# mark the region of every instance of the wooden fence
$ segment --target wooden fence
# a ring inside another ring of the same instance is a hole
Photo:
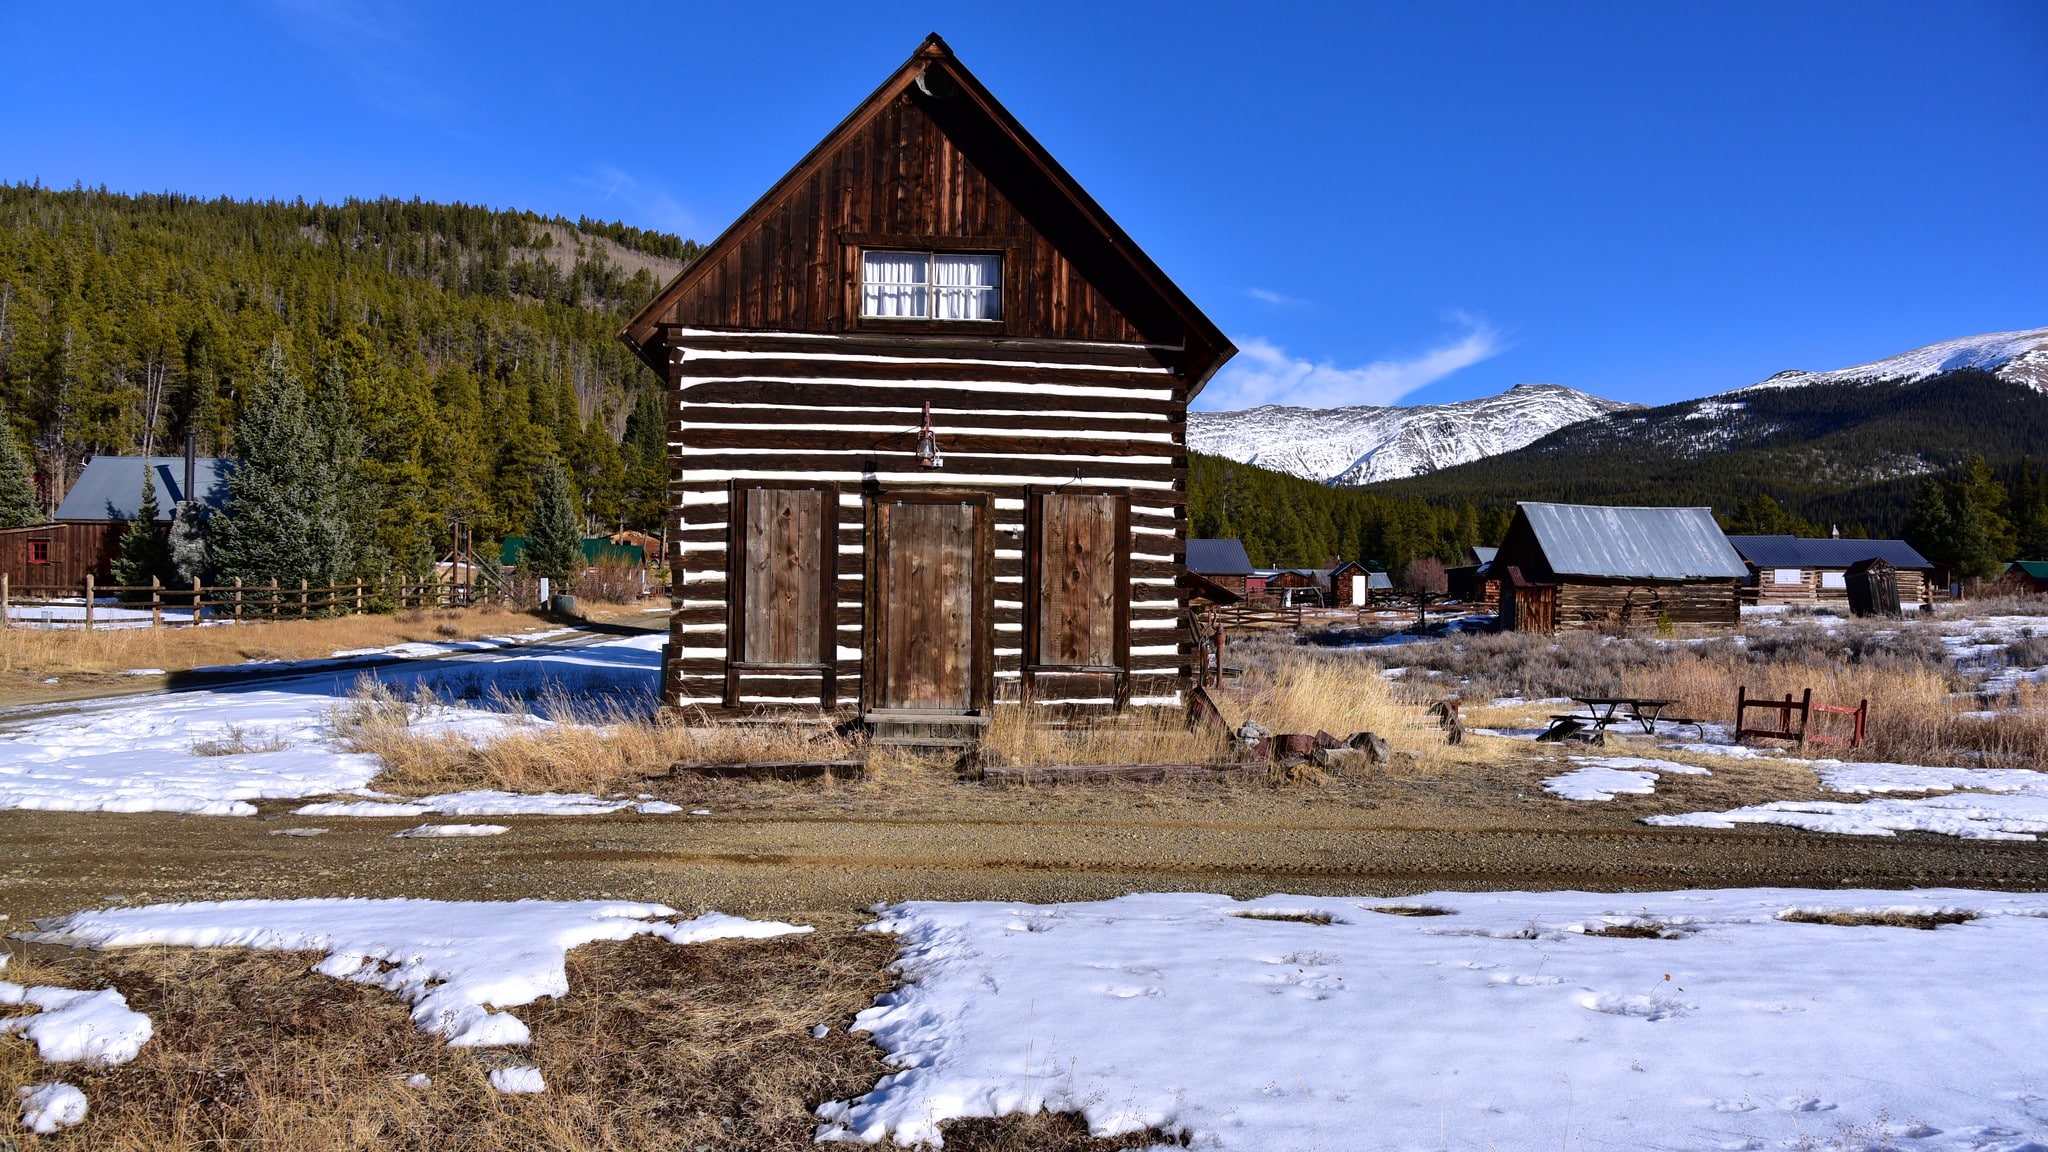
[[[462,606],[479,600],[482,587],[447,581],[420,581],[402,577],[330,586],[310,586],[302,579],[293,587],[273,580],[264,585],[246,584],[238,579],[226,585],[204,586],[196,581],[187,587],[169,587],[154,579],[149,586],[99,586],[90,575],[77,585],[11,585],[8,573],[0,572],[0,627],[13,626],[16,607],[69,607],[82,599],[82,627],[89,632],[99,623],[112,623],[115,618],[101,616],[108,608],[137,613],[147,608],[151,626],[200,623],[210,615],[214,620],[279,620],[362,613],[373,607],[422,608]],[[120,597],[121,603],[106,606],[97,602],[101,596]],[[125,615],[118,618],[131,623],[139,618]]]

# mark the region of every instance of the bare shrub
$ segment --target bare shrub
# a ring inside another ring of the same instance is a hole
[[[1974,914],[1965,912],[1918,913],[1893,911],[1874,912],[1846,911],[1792,910],[1777,916],[1779,920],[1788,922],[1845,926],[1884,926],[1926,930],[1933,930],[1942,926],[1969,922],[1976,918]]]
[[[287,750],[291,745],[273,733],[255,735],[238,725],[230,725],[222,736],[216,739],[196,741],[190,748],[192,754],[204,757],[220,757],[256,753],[267,753]]]
[[[574,592],[581,598],[603,603],[628,604],[636,602],[647,595],[652,584],[646,567],[615,561],[602,561],[585,571],[573,581]]]

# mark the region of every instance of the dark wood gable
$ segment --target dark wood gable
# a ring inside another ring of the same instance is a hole
[[[860,252],[867,247],[991,252],[1003,255],[1002,316],[985,334],[1005,337],[1161,345],[1182,350],[1179,367],[1192,395],[1234,348],[957,60],[934,34],[900,70],[717,240],[621,333],[652,366],[667,372],[665,330],[671,327],[819,333],[931,331],[912,322],[861,319],[858,297]],[[936,326],[958,336],[958,324]]]

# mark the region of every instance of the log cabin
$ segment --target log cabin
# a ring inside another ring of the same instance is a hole
[[[1265,590],[1262,582],[1255,588],[1249,587],[1248,582],[1256,572],[1241,541],[1233,538],[1215,539],[1196,538],[1185,541],[1185,566],[1188,571],[1200,575],[1240,596]]]
[[[188,455],[139,457],[100,455],[90,459],[59,505],[51,523],[0,530],[0,572],[6,572],[13,587],[79,587],[89,574],[100,584],[108,584],[128,522],[137,515],[145,477],[154,485],[159,529],[167,532],[180,502],[190,495],[213,507],[223,498],[224,461],[192,454]]]
[[[1901,602],[1915,605],[1931,603],[1934,566],[1905,541],[1794,537],[1789,535],[1732,535],[1727,538],[1750,569],[1743,591],[1759,605],[1848,605],[1847,572],[1851,566],[1866,559],[1882,559],[1893,567]]]
[[[1526,502],[1519,504],[1488,571],[1501,578],[1500,620],[1503,630],[1549,632],[1564,628],[1613,628],[1677,626],[1732,628],[1740,626],[1738,586],[1748,571],[1707,508],[1609,507]]]
[[[1183,703],[1192,665],[1180,571],[1186,552],[1186,409],[1235,347],[960,62],[935,34],[626,325],[621,338],[669,385],[672,611],[662,670],[665,702],[715,715],[789,709],[857,712],[870,723],[985,719],[998,697],[1064,705],[1073,712]]]

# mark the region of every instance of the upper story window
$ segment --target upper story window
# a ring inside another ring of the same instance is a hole
[[[1001,256],[994,254],[869,250],[862,254],[862,317],[950,320],[997,320],[1001,318]]]

